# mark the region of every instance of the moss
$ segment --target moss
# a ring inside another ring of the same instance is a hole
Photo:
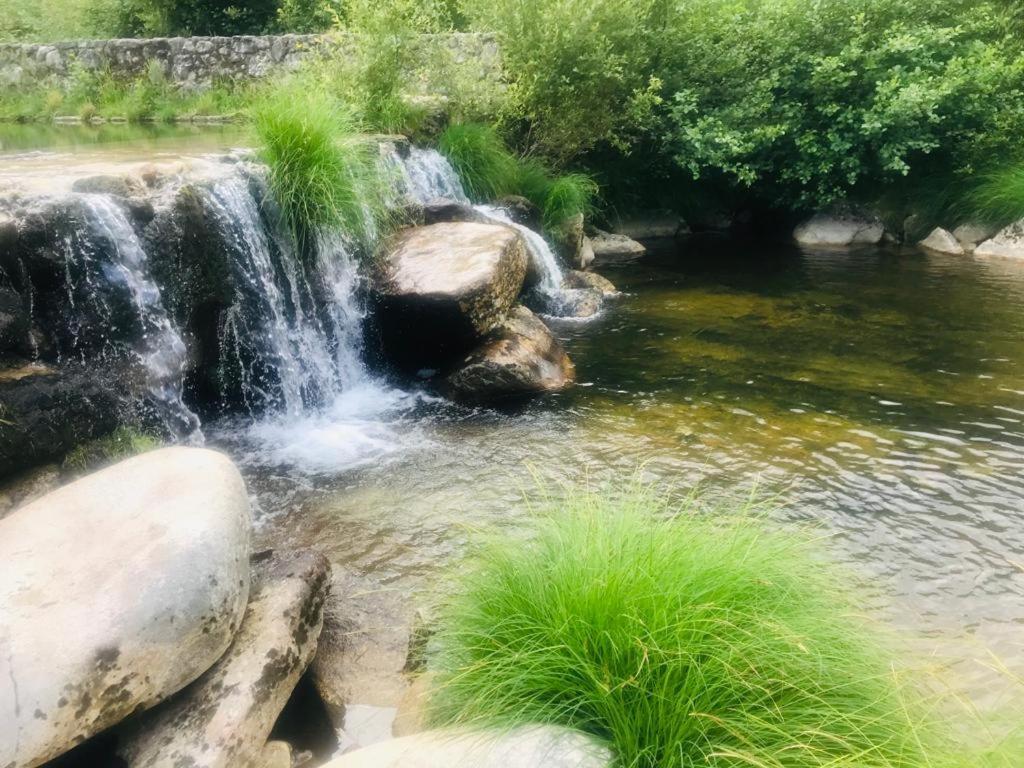
[[[63,463],[64,469],[77,474],[96,470],[122,460],[161,447],[161,440],[136,428],[128,426],[120,426],[110,435],[92,440],[77,447],[66,456]]]

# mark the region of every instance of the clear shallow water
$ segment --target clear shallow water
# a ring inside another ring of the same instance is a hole
[[[219,440],[248,463],[247,471],[264,509],[259,537],[265,543],[316,546],[337,563],[399,593],[414,593],[447,577],[473,530],[522,526],[528,515],[526,499],[540,494],[535,480],[622,484],[636,474],[683,489],[699,483],[710,496],[743,496],[754,486],[777,500],[788,519],[822,523],[840,557],[877,579],[890,599],[887,615],[918,631],[992,648],[1015,667],[1024,657],[1024,264],[870,250],[855,253],[771,251],[710,240],[605,272],[625,293],[596,322],[555,324],[577,366],[580,384],[569,393],[537,401],[518,413],[470,412],[432,400],[354,392],[308,426],[293,423],[271,443],[222,432]],[[367,438],[372,442],[365,461],[352,459]]]

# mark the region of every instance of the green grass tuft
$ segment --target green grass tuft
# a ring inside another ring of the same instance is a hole
[[[507,726],[527,722],[553,723],[578,728],[610,742],[620,768],[916,768],[975,764],[929,750],[931,728],[923,723],[932,711],[892,669],[892,656],[874,628],[862,616],[846,575],[824,561],[802,534],[775,531],[750,516],[701,516],[689,505],[674,510],[646,490],[612,498],[577,495],[562,512],[544,517],[530,541],[489,543],[460,578],[461,587],[442,609],[432,662],[436,677],[429,712],[432,723]]]
[[[1004,225],[1012,223],[1024,218],[1024,164],[1012,164],[982,176],[966,198],[966,207],[971,216],[991,224]]]
[[[95,470],[133,456],[159,448],[162,444],[158,438],[130,426],[120,426],[111,434],[88,442],[78,446],[65,457],[63,464],[65,468],[76,473]]]
[[[517,163],[494,128],[483,124],[468,123],[449,126],[440,136],[438,142],[439,149],[448,159],[459,175],[467,194],[476,201],[483,202],[514,192],[517,172]]]
[[[371,246],[378,235],[385,211],[383,180],[369,144],[355,133],[355,120],[328,97],[286,87],[271,94],[253,110],[255,126],[261,149],[261,157],[269,167],[271,188],[288,227],[302,248],[324,231],[341,230],[365,246]]]
[[[542,205],[543,220],[545,228],[550,230],[569,219],[581,214],[586,218],[593,214],[599,190],[597,183],[588,175],[577,173],[570,173],[557,178],[552,182]]]

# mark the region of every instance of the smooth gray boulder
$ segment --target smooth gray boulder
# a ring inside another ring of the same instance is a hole
[[[470,403],[489,402],[505,398],[533,395],[565,389],[575,381],[575,369],[567,354],[544,323],[527,308],[520,306],[514,309],[503,323],[482,346],[467,357],[459,368],[449,375],[446,382],[449,393],[455,399]]]
[[[528,259],[521,236],[509,226],[466,222],[437,224],[409,229],[399,234],[381,258],[375,280],[376,316],[383,346],[391,358],[400,365],[440,367],[447,361],[465,353],[503,320],[523,288]]]
[[[959,226],[954,230],[952,234],[962,246],[967,254],[973,253],[979,244],[993,237],[998,232],[998,228],[987,225],[974,223],[967,223]]]
[[[590,239],[594,255],[594,264],[599,264],[617,263],[631,261],[644,255],[647,249],[640,243],[624,235],[597,231]]]
[[[855,245],[879,244],[885,233],[884,225],[878,217],[850,210],[831,213],[821,212],[814,214],[811,218],[797,226],[794,232],[794,238],[798,244],[809,246],[830,246],[839,247]]]
[[[935,228],[926,238],[919,242],[919,246],[926,250],[941,254],[958,255],[964,255],[965,251],[963,246],[957,238],[947,230],[940,228]]]
[[[608,748],[588,735],[576,731],[548,726],[526,726],[515,729],[495,732],[446,730],[429,731],[384,742],[349,753],[327,763],[326,768],[610,768],[613,757]]]
[[[260,553],[254,557],[249,601],[239,630],[226,653],[194,683],[173,698],[132,723],[129,732],[122,737],[119,753],[129,768],[230,768],[258,763],[264,753],[270,731],[315,652],[323,620],[323,606],[329,589],[331,566],[323,555],[310,551]]]
[[[992,238],[982,243],[975,249],[974,254],[980,257],[995,257],[1013,259],[1024,259],[1024,218],[1022,220],[1008,226],[1001,230]]]
[[[226,651],[240,624],[249,592],[250,516],[246,487],[237,469],[225,455],[204,449],[173,447],[143,454],[81,479],[16,510],[0,522],[0,681],[0,766],[36,766],[134,713],[156,705],[199,677]]]

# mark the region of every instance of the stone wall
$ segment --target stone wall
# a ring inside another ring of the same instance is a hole
[[[0,44],[0,87],[15,87],[46,82],[61,85],[80,70],[108,72],[116,78],[132,79],[143,75],[155,61],[165,77],[174,84],[184,88],[201,89],[219,81],[236,81],[258,79],[273,73],[293,69],[304,59],[320,51],[343,55],[352,49],[352,37],[344,35],[281,35],[269,36],[207,37],[96,40],[40,44]],[[500,58],[496,41],[491,35],[454,33],[441,35],[424,35],[421,40],[430,53],[445,53],[454,64],[473,64],[474,75],[481,80],[500,79]]]

